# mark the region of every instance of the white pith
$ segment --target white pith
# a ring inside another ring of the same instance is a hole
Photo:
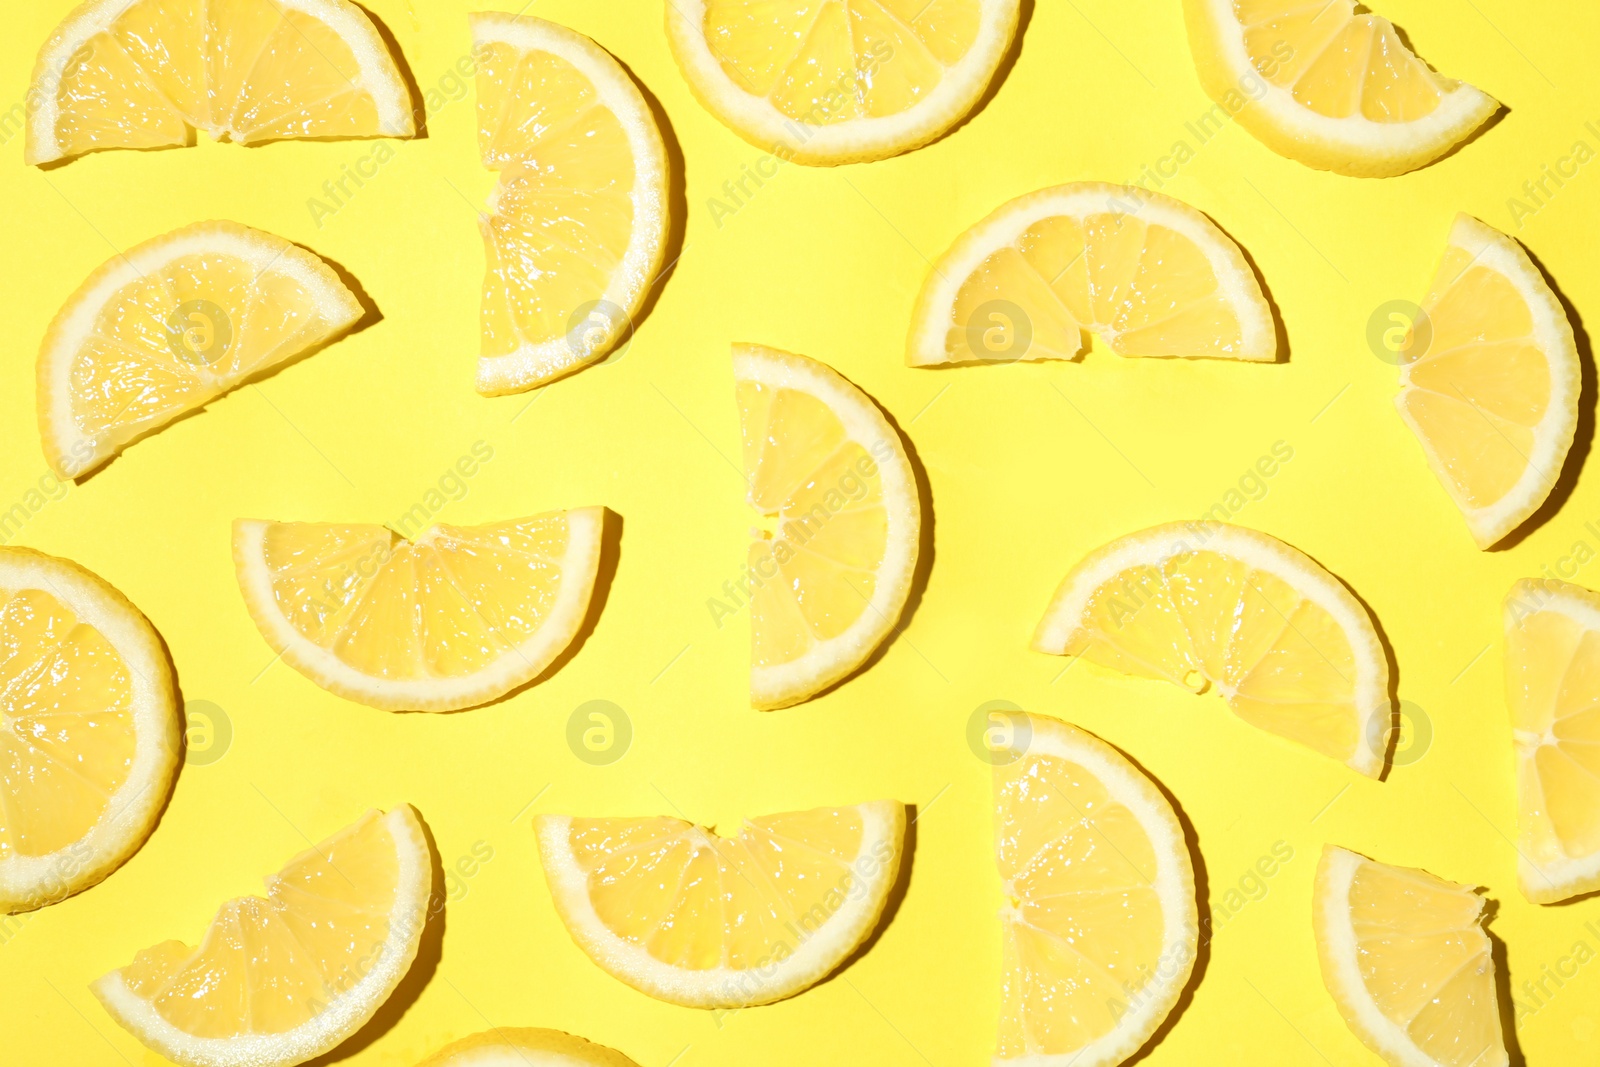
[[[907,364],[922,367],[956,363],[947,348],[947,336],[954,323],[954,307],[963,285],[991,254],[1015,243],[1031,227],[1045,219],[1064,216],[1080,220],[1087,216],[1108,213],[1133,216],[1149,224],[1162,225],[1189,239],[1206,258],[1241,328],[1240,355],[1231,358],[1268,362],[1276,357],[1276,331],[1267,302],[1251,268],[1236,244],[1202,213],[1165,195],[1131,187],[1095,182],[1081,182],[1043,189],[1012,200],[961,235],[928,274],[918,299],[907,349]],[[1116,336],[1108,326],[1079,324],[1101,336],[1109,347]],[[1077,351],[1036,357],[1073,359]],[[1073,318],[1063,303],[1062,311]]]
[[[955,125],[973,108],[988,87],[1012,39],[1019,16],[1019,0],[976,0],[981,11],[978,32],[971,46],[954,67],[944,67],[944,76],[931,92],[907,110],[892,115],[851,119],[829,124],[804,123],[783,114],[767,98],[750,93],[729,78],[704,37],[705,0],[667,0],[666,27],[673,54],[695,94],[712,113],[747,141],[762,149],[803,164],[827,165],[881,159],[922,146]]]
[[[1395,402],[1401,416],[1421,444],[1431,469],[1462,513],[1478,547],[1486,549],[1505,537],[1537,510],[1557,482],[1576,431],[1578,395],[1581,389],[1581,368],[1572,327],[1563,308],[1537,268],[1515,241],[1464,213],[1453,224],[1448,244],[1469,254],[1472,266],[1488,268],[1504,277],[1524,299],[1532,320],[1534,341],[1545,356],[1549,370],[1550,395],[1544,416],[1534,430],[1534,449],[1520,478],[1498,502],[1477,509],[1458,491],[1446,467],[1403,402],[1411,391],[1410,369],[1428,361],[1427,353],[1414,362],[1401,365],[1400,390]],[[1485,434],[1498,434],[1498,430],[1485,424]]]
[[[1193,868],[1182,828],[1168,801],[1148,779],[1113,748],[1088,733],[1049,718],[1029,714],[1030,734],[1021,760],[1044,755],[1072,762],[1087,771],[1104,786],[1112,799],[1132,812],[1149,840],[1156,860],[1156,876],[1152,884],[1162,911],[1163,941],[1157,960],[1166,959],[1169,953],[1182,953],[1183,963],[1164,977],[1157,971],[1137,993],[1142,1002],[1121,1016],[1115,1029],[1081,1048],[1057,1054],[1035,1053],[1018,1057],[993,1057],[994,1067],[1114,1067],[1142,1047],[1170,1013],[1189,980],[1198,951],[1199,922]],[[1002,922],[1016,922],[1018,910],[1008,904],[1002,908]],[[1008,900],[1016,896],[1011,885],[1003,887]],[[1006,770],[1015,770],[1016,765],[997,769],[996,782]]]
[[[215,390],[198,405],[135,423],[114,427],[95,437],[82,431],[73,411],[71,383],[74,360],[94,333],[100,314],[125,286],[138,282],[182,257],[203,254],[229,257],[246,264],[253,275],[278,275],[290,278],[316,300],[317,312],[332,334],[355,323],[364,313],[358,299],[318,257],[280,238],[233,223],[200,223],[145,242],[110,260],[94,273],[58,312],[41,347],[38,364],[39,413],[46,454],[58,475],[73,479],[99,466],[137,439],[304,350],[285,351],[250,369],[244,377],[209,375],[200,367],[194,373],[203,381],[209,378]]]
[[[453,710],[487,702],[539,676],[570,645],[587,612],[597,575],[604,521],[604,508],[592,507],[567,510],[568,540],[565,555],[555,562],[562,574],[557,596],[540,628],[519,646],[508,649],[482,669],[466,675],[412,680],[391,680],[361,672],[299,632],[278,608],[264,551],[266,532],[275,524],[265,520],[235,520],[233,551],[237,576],[248,610],[267,642],[290,664],[317,684],[346,698],[387,710]],[[438,534],[437,525],[416,536],[414,543],[422,543]]]
[[[177,773],[181,730],[172,676],[160,639],[142,615],[109,585],[82,568],[30,550],[0,546],[0,599],[31,589],[47,592],[83,623],[97,630],[124,660],[130,685],[130,717],[135,734],[135,750],[125,779],[108,798],[105,814],[76,841],[45,855],[24,855],[14,850],[0,862],[0,913],[26,911],[55,903],[102,880],[137,850],[151,833]],[[5,819],[5,803],[0,800],[0,819]]]
[[[912,470],[899,435],[868,396],[824,364],[810,359],[753,345],[733,345],[734,380],[807,393],[820,401],[840,420],[848,440],[860,446],[877,462],[887,526],[884,556],[877,570],[877,585],[858,618],[833,639],[815,642],[802,656],[787,663],[763,667],[751,664],[751,697],[758,707],[780,707],[800,700],[851,674],[895,627],[908,597],[920,547],[921,504]],[[887,445],[883,455],[873,445]]]
[[[477,391],[491,396],[528,389],[600,360],[630,332],[637,313],[662,264],[667,223],[667,164],[663,142],[645,98],[616,59],[587,37],[543,19],[489,13],[469,15],[475,48],[499,42],[525,52],[544,52],[564,60],[585,77],[594,88],[602,105],[616,116],[630,144],[635,170],[631,198],[633,227],[628,246],[602,298],[624,311],[623,321],[613,322],[592,342],[577,350],[568,334],[540,341],[523,341],[518,350],[504,355],[479,357]],[[492,211],[498,211],[498,186],[488,205]]]
[[[876,877],[857,901],[847,898],[820,927],[808,932],[789,955],[765,968],[740,969],[725,965],[703,970],[684,969],[655,958],[643,947],[613,932],[596,913],[588,891],[588,876],[570,851],[571,816],[541,815],[534,820],[541,860],[554,903],[572,938],[594,962],[616,978],[656,998],[679,1005],[702,1008],[737,1008],[769,1003],[801,992],[831,972],[873,931],[901,864],[906,809],[894,801],[873,801],[854,806],[862,825],[861,846],[849,865],[852,872],[869,860],[878,867]],[[882,862],[879,847],[886,844],[893,850],[893,861]],[[685,832],[711,835],[711,831],[696,827]]]
[[[379,116],[380,132],[374,136],[411,137],[416,133],[410,95],[380,34],[360,9],[346,0],[274,0],[280,8],[304,13],[328,25],[349,47],[357,65],[361,88],[373,98]],[[74,54],[93,36],[107,31],[126,10],[143,0],[90,0],[69,14],[41,49],[32,78],[35,86],[48,76],[56,88],[42,94],[38,105],[29,116],[28,164],[42,164],[64,157],[55,134],[60,114],[59,81]],[[217,140],[236,131],[214,126],[205,131]]]
[[[149,1000],[135,993],[124,981],[120,970],[108,973],[91,984],[91,990],[117,1022],[154,1051],[186,1067],[292,1067],[335,1047],[368,1021],[396,987],[414,962],[426,920],[433,879],[431,852],[412,808],[402,805],[380,817],[395,844],[397,875],[394,901],[388,916],[389,937],[379,958],[352,987],[333,997],[315,1018],[297,1028],[279,1034],[249,1033],[223,1038],[198,1037],[179,1028],[159,1014]]]
[[[1306,555],[1267,534],[1223,523],[1171,523],[1128,535],[1094,551],[1071,570],[1058,589],[1037,628],[1033,642],[1035,650],[1065,656],[1070,643],[1090,631],[1081,624],[1092,593],[1131,566],[1147,564],[1159,567],[1169,558],[1195,551],[1213,552],[1273,575],[1295,590],[1297,594],[1327,612],[1348,640],[1357,669],[1351,692],[1358,718],[1356,750],[1345,763],[1359,772],[1374,777],[1381,773],[1386,757],[1385,747],[1372,748],[1367,738],[1389,739],[1392,714],[1386,655],[1367,611],[1339,581]],[[1222,679],[1206,678],[1227,699],[1233,696]]]

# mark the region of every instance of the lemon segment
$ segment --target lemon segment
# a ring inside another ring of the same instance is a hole
[[[58,902],[97,883],[128,859],[151,834],[178,772],[181,727],[171,668],[158,636],[138,610],[103,580],[73,563],[17,547],[0,547],[0,914],[27,911]]]
[[[1011,201],[962,234],[929,272],[916,303],[907,344],[907,364],[920,367],[1049,359],[1076,359],[1084,348],[1084,334],[1091,331],[1119,355],[1201,357],[1271,362],[1278,354],[1272,311],[1251,268],[1236,244],[1202,213],[1166,196],[1131,187],[1085,182],[1043,189]]]
[[[489,13],[470,15],[477,65],[479,143],[484,165],[501,173],[482,226],[487,264],[483,290],[478,391],[490,396],[540,386],[602,358],[630,336],[635,317],[662,266],[667,225],[667,164],[663,140],[644,97],[619,62],[588,38],[543,19]]]
[[[906,829],[905,806],[889,800],[750,819],[730,837],[676,818],[592,819],[542,814],[535,821],[541,859],[557,912],[578,946],[601,968],[639,991],[672,1003],[699,1008],[737,1008],[772,1002],[801,992],[834,970],[875,929],[898,874]]]
[[[1110,1067],[1133,1055],[1172,1012],[1189,978],[1197,955],[1199,926],[1193,868],[1179,819],[1157,786],[1118,751],[1087,732],[1038,715],[1017,715],[1012,723],[1014,749],[995,753],[996,857],[1006,902],[1002,907],[1002,1005],[995,1065]]]
[[[1421,307],[1423,317],[1408,336],[1408,359],[1401,367],[1397,409],[1422,445],[1430,467],[1460,509],[1479,548],[1489,548],[1537,512],[1557,482],[1575,434],[1582,374],[1572,326],[1554,292],[1518,242],[1466,215],[1457,215],[1444,255]]]
[[[619,1052],[560,1031],[531,1028],[497,1027],[492,1030],[470,1036],[451,1043],[421,1062],[417,1067],[639,1067],[635,1062]]]
[[[269,644],[290,664],[317,684],[344,697],[387,710],[451,711],[491,701],[540,676],[572,642],[586,617],[599,569],[605,509],[592,507],[473,527],[435,525],[409,541],[382,526],[236,520],[233,545],[237,575],[248,611]]]
[[[187,1067],[289,1067],[329,1051],[361,1027],[392,993],[417,956],[432,887],[432,856],[417,814],[407,805],[385,814],[375,811],[295,858],[266,882],[266,897],[244,897],[224,903],[196,947],[170,940],[139,952],[131,963],[98,979],[90,988],[111,1016],[153,1051]]]
[[[1018,0],[808,0],[786,5],[753,0],[671,0],[665,5],[667,35],[680,70],[702,105],[733,131],[761,149],[803,164],[831,165],[883,158],[915,149],[942,135],[971,111],[993,79],[1017,28]]]
[[[1350,1029],[1366,1046],[1393,1067],[1503,1067],[1509,1062],[1500,1026],[1491,941],[1482,926],[1484,903],[1470,888],[1445,881],[1423,871],[1378,863],[1348,850],[1327,845],[1318,867],[1314,892],[1314,929],[1324,983]]]
[[[242,144],[294,138],[413,137],[415,124],[409,91],[379,32],[361,8],[347,0],[88,0],[66,17],[40,51],[31,84],[26,163],[38,165],[100,149],[170,147],[191,144],[194,129]]]
[[[1198,693],[1213,686],[1239,717],[1377,778],[1384,768],[1392,716],[1387,658],[1368,612],[1336,578],[1298,550],[1262,533],[1222,523],[1169,524],[1128,535],[1093,551],[1066,576],[1036,630],[1032,648],[1049,654],[1079,656],[1117,673],[1164,680]]]

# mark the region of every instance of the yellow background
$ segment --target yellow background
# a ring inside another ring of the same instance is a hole
[[[1512,581],[1558,565],[1578,540],[1600,549],[1600,477],[1591,464],[1554,517],[1508,550],[1480,553],[1391,406],[1396,374],[1363,340],[1375,307],[1424,292],[1454,213],[1465,210],[1527,242],[1578,309],[1600,317],[1600,162],[1514,230],[1506,201],[1581,138],[1600,150],[1599,16],[1591,4],[1393,0],[1382,5],[1429,61],[1508,102],[1510,115],[1449,160],[1402,178],[1356,181],[1283,160],[1231,125],[1199,149],[1164,189],[1215,217],[1255,258],[1286,325],[1292,355],[1276,366],[1124,360],[1098,347],[1082,361],[920,372],[901,363],[908,313],[929,262],[964,228],[1012,196],[1071,179],[1129,180],[1161,159],[1211,105],[1197,85],[1176,0],[1049,0],[1031,11],[1015,67],[972,121],[932,147],[889,161],[829,170],[787,166],[719,226],[706,201],[762,155],[696,105],[668,54],[659,0],[538,0],[529,11],[585,31],[626,62],[664,108],[686,180],[682,257],[624,356],[537,394],[487,400],[472,391],[481,253],[475,215],[492,180],[477,164],[472,94],[433,110],[427,139],[403,144],[349,203],[317,225],[306,202],[375,147],[365,142],[99,154],[44,173],[23,165],[21,136],[1,151],[0,509],[22,500],[45,472],[34,422],[36,344],[61,300],[115,251],[196,220],[230,218],[301,242],[351,271],[384,314],[380,323],[154,436],[32,516],[13,541],[80,561],[126,592],[170,643],[184,697],[224,708],[235,736],[220,761],[185,767],[155,835],[125,867],[85,894],[0,927],[0,1060],[89,1066],[159,1063],[101,1011],[85,984],[160,939],[197,937],[218,905],[370,806],[415,803],[449,867],[487,845],[494,857],[454,887],[443,935],[376,1026],[333,1058],[358,1065],[409,1065],[446,1041],[498,1024],[560,1027],[623,1050],[647,1067],[753,1064],[973,1065],[990,1055],[998,1000],[997,882],[990,858],[988,771],[964,741],[973,709],[997,698],[1076,721],[1132,753],[1177,796],[1194,828],[1214,906],[1281,840],[1294,854],[1216,933],[1192,996],[1149,1064],[1372,1064],[1321,988],[1309,923],[1311,877],[1325,840],[1488,888],[1515,987],[1600,941],[1600,901],[1536,908],[1515,890],[1512,768],[1501,677],[1499,602]],[[390,715],[335,698],[274,659],[242,608],[229,559],[233,517],[394,522],[481,440],[495,453],[438,518],[466,524],[597,502],[623,516],[620,560],[599,625],[556,676],[495,706],[453,715]],[[1313,554],[1371,604],[1399,661],[1399,690],[1431,723],[1432,746],[1381,784],[1241,723],[1218,701],[1029,653],[1025,640],[1058,579],[1090,548],[1147,524],[1199,516],[1281,440],[1294,455],[1235,517]],[[834,979],[782,1004],[720,1017],[656,1002],[603,974],[571,944],[552,909],[536,860],[530,813],[685,814],[704,823],[881,796],[919,805],[910,889],[873,948]],[[706,601],[739,572],[747,534],[727,345],[758,341],[825,359],[878,399],[908,432],[931,483],[936,559],[911,621],[873,669],[819,700],[773,714],[748,709],[744,615],[716,627]],[[1570,1064],[1597,1039],[1600,963],[1587,962],[1516,1031],[1528,1064]],[[373,0],[425,93],[470,49],[460,0]],[[22,99],[37,47],[70,6],[67,0],[12,2],[0,44],[0,109]],[[610,767],[580,763],[564,741],[569,714],[590,699],[613,700],[632,717],[632,750]],[[1567,575],[1600,587],[1593,562]]]

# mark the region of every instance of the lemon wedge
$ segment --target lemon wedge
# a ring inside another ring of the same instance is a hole
[[[639,1067],[634,1061],[616,1051],[560,1031],[531,1028],[497,1027],[492,1030],[470,1036],[451,1043],[421,1062],[417,1067]]]

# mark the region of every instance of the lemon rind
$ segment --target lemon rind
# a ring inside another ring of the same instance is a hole
[[[637,1063],[619,1051],[561,1031],[539,1028],[496,1027],[492,1030],[464,1037],[440,1049],[420,1063],[416,1067],[638,1067]],[[509,1054],[502,1057],[495,1053]]]

